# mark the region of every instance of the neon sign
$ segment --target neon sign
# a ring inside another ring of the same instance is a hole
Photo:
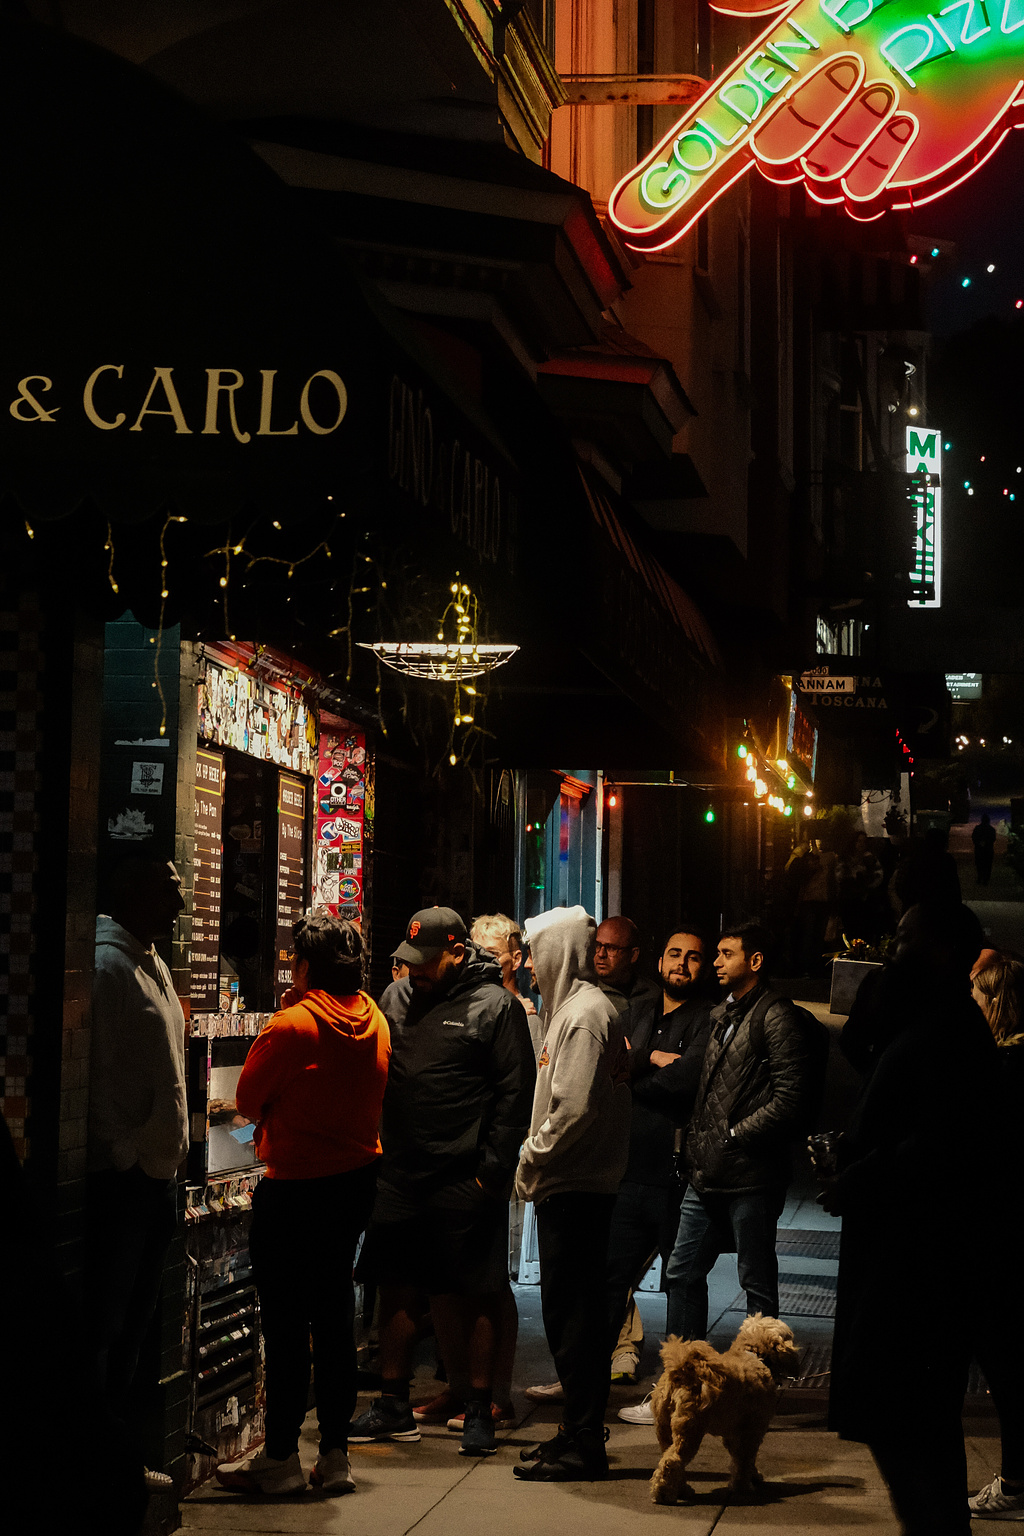
[[[912,527],[912,548],[910,580],[912,596],[907,602],[910,608],[933,608],[941,606],[941,435],[939,431],[908,426],[906,430],[906,448],[905,471],[910,477],[908,495]]]
[[[768,180],[782,184],[802,183],[818,203],[839,205],[860,221],[927,203],[963,182],[993,154],[1011,128],[1024,126],[1024,0],[956,0],[930,13],[924,0],[760,0],[725,0],[713,8],[735,15],[777,13],[774,20],[633,171],[616,186],[609,201],[610,216],[633,250],[660,251],[680,240],[703,212],[754,165]]]

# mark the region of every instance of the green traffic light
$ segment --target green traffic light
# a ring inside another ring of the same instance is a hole
[[[704,814],[704,821],[708,824],[713,824],[716,820],[716,814],[713,808],[708,808]]]
[[[789,817],[793,815],[793,809],[792,805],[788,804],[784,806],[784,816]]]
[[[737,748],[737,756],[741,759],[745,759],[748,754],[748,749],[744,744],[740,744]]]

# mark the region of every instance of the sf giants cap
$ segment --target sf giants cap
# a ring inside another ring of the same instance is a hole
[[[433,907],[416,912],[408,924],[405,940],[394,952],[393,958],[405,964],[419,965],[428,963],[444,950],[454,944],[467,942],[468,936],[465,925],[455,910],[444,907]]]

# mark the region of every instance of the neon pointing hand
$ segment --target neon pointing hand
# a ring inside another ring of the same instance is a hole
[[[1024,125],[1024,0],[955,0],[930,14],[926,0],[790,0],[781,7],[759,0],[727,0],[730,14],[778,13],[768,27],[611,194],[608,211],[630,247],[649,252],[677,242],[709,206],[754,165],[772,182],[804,182],[809,194],[821,203],[841,204],[858,219],[878,218],[887,208],[910,208],[931,200],[960,183],[990,157],[1011,127]]]

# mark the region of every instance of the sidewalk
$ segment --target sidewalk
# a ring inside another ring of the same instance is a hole
[[[522,1395],[525,1386],[554,1379],[554,1369],[543,1335],[538,1286],[515,1286],[520,1328],[513,1396],[522,1418],[515,1430],[499,1435],[499,1454],[482,1463],[458,1456],[458,1437],[442,1427],[424,1427],[420,1444],[356,1446],[351,1453],[357,1492],[332,1501],[311,1490],[290,1500],[246,1500],[206,1483],[181,1506],[184,1531],[242,1536],[316,1536],[339,1531],[366,1536],[476,1536],[640,1536],[679,1529],[691,1536],[709,1536],[713,1530],[743,1536],[768,1529],[792,1536],[823,1536],[838,1526],[867,1527],[889,1536],[899,1532],[886,1493],[866,1446],[842,1441],[825,1429],[839,1222],[821,1211],[806,1169],[797,1173],[779,1225],[780,1311],[802,1350],[800,1379],[784,1392],[758,1462],[768,1484],[758,1497],[727,1497],[728,1458],[719,1439],[706,1440],[693,1466],[694,1504],[660,1507],[650,1501],[649,1480],[660,1454],[652,1429],[618,1421],[617,1408],[638,1402],[652,1387],[659,1369],[657,1347],[665,1325],[665,1297],[659,1292],[637,1293],[647,1335],[638,1387],[613,1386],[608,1410],[610,1479],[598,1484],[519,1485],[511,1474],[521,1448],[553,1434],[560,1414],[558,1404],[534,1405]],[[722,1255],[709,1277],[709,1338],[720,1347],[730,1342],[746,1313],[733,1255]],[[982,1413],[965,1421],[971,1489],[988,1482],[999,1461],[998,1427],[993,1415]],[[834,1050],[824,1114],[829,1125],[840,1129],[859,1088],[859,1078]],[[896,1296],[888,1361],[879,1361],[879,1393],[899,1394],[901,1379],[900,1331],[913,1326],[912,1299]],[[434,1379],[432,1346],[425,1345],[413,1390],[413,1402],[426,1401],[441,1389]],[[317,1446],[315,1415],[308,1416],[303,1433],[301,1462],[311,1469]],[[824,1001],[805,1001],[836,1033],[844,1020],[829,1014]],[[792,985],[798,996],[825,989],[805,983]],[[359,1411],[373,1399],[365,1393]]]
[[[610,1479],[596,1484],[519,1485],[510,1473],[521,1447],[553,1432],[557,1412],[537,1409],[521,1428],[501,1436],[499,1454],[483,1463],[458,1457],[457,1437],[440,1428],[425,1428],[419,1445],[378,1445],[352,1448],[356,1494],[331,1501],[310,1490],[290,1500],[245,1500],[205,1485],[182,1506],[183,1528],[187,1531],[306,1536],[343,1531],[372,1536],[484,1536],[520,1530],[532,1536],[638,1536],[678,1529],[699,1536],[718,1530],[741,1536],[767,1529],[799,1536],[821,1536],[839,1526],[870,1527],[886,1536],[899,1532],[884,1488],[865,1446],[840,1441],[822,1428],[819,1414],[778,1414],[763,1445],[759,1464],[768,1482],[760,1496],[726,1498],[727,1458],[719,1440],[705,1441],[690,1477],[698,1496],[694,1504],[664,1507],[651,1504],[648,1484],[658,1453],[652,1430],[611,1421]],[[999,1461],[993,1421],[967,1426],[971,1487],[981,1487]],[[316,1433],[312,1415],[304,1428],[301,1458],[307,1468],[315,1459]],[[895,1387],[880,1379],[880,1391]]]
[[[638,1296],[647,1335],[640,1387],[613,1386],[608,1414],[611,1478],[596,1484],[519,1485],[511,1475],[520,1448],[552,1435],[559,1419],[558,1405],[533,1405],[521,1395],[524,1386],[553,1379],[553,1367],[543,1338],[538,1287],[516,1286],[520,1335],[514,1398],[523,1418],[515,1430],[499,1435],[499,1454],[483,1463],[458,1457],[458,1437],[441,1427],[424,1426],[420,1444],[352,1447],[356,1494],[332,1501],[311,1490],[291,1500],[246,1500],[206,1483],[182,1505],[183,1530],[237,1536],[311,1536],[342,1531],[368,1536],[490,1536],[520,1531],[532,1536],[636,1536],[679,1528],[694,1536],[709,1536],[712,1529],[743,1536],[767,1529],[798,1536],[821,1536],[839,1526],[867,1526],[888,1536],[898,1533],[884,1487],[865,1446],[841,1441],[824,1428],[826,1395],[821,1382],[787,1390],[765,1441],[759,1463],[768,1485],[759,1497],[727,1497],[728,1459],[719,1439],[705,1441],[690,1478],[699,1496],[694,1504],[663,1508],[650,1502],[649,1480],[659,1454],[652,1429],[619,1422],[617,1408],[639,1401],[656,1380],[658,1338],[664,1327],[665,1300],[658,1292]],[[790,1305],[819,1305],[837,1266],[834,1258],[809,1257],[799,1249],[828,1243],[838,1224],[795,1190],[780,1223],[780,1283]],[[717,1344],[729,1341],[744,1316],[734,1256],[722,1256],[709,1278],[711,1337]],[[993,1417],[965,1421],[972,1489],[988,1481],[998,1462],[998,1430]],[[781,1310],[805,1353],[803,1372],[828,1361],[832,1318],[787,1311],[785,1298]],[[879,1391],[900,1391],[899,1312],[894,1319],[891,1367],[880,1366]],[[427,1347],[413,1390],[414,1402],[437,1392]],[[315,1414],[306,1420],[300,1454],[305,1468],[313,1466],[317,1443]]]

